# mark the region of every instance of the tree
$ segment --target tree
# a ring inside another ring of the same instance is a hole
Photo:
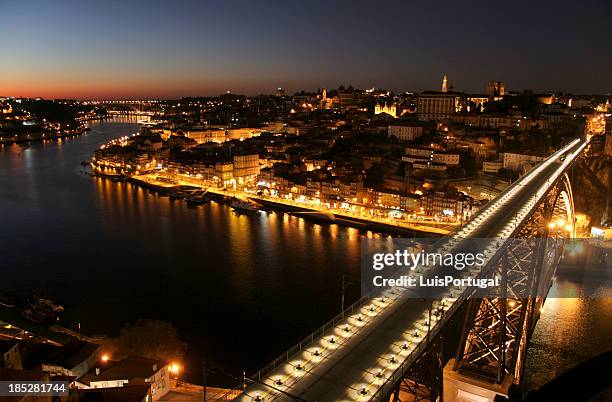
[[[131,355],[135,355],[162,360],[169,361],[182,358],[187,349],[188,344],[183,342],[179,339],[178,332],[171,322],[151,319],[140,319],[134,324],[129,324],[123,327],[120,332],[118,337],[113,340],[114,348],[115,346],[114,356],[117,360]]]
[[[364,181],[364,184],[369,187],[376,187],[382,184],[386,173],[386,170],[379,164],[374,164],[371,168],[366,171],[366,177]]]

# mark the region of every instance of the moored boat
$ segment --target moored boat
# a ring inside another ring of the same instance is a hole
[[[186,194],[184,191],[178,190],[180,191],[174,191],[169,194],[170,199],[176,200],[177,199],[181,199],[185,198]]]
[[[23,316],[29,320],[38,323],[44,323],[51,322],[56,319],[57,316],[64,311],[64,307],[48,299],[35,295],[29,302],[29,306],[23,312]]]
[[[207,195],[207,191],[205,190],[194,190],[186,199],[187,202],[193,204],[202,204],[206,202],[210,201],[210,199]]]
[[[237,198],[235,198],[230,202],[230,207],[237,211],[242,212],[254,212],[259,211],[259,209],[258,205],[252,202],[241,200]]]
[[[34,307],[43,312],[47,312],[53,315],[58,315],[64,311],[64,307],[48,299],[39,297],[37,303]]]
[[[53,316],[49,316],[41,314],[37,312],[32,309],[27,309],[23,311],[23,316],[27,319],[35,323],[46,323],[51,322],[54,318]]]
[[[16,300],[12,297],[8,295],[0,295],[0,305],[6,307],[11,308],[16,307]]]

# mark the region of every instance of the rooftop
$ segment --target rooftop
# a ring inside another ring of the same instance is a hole
[[[81,383],[88,384],[92,382],[120,380],[143,379],[149,378],[167,365],[167,362],[138,356],[130,356],[123,360],[110,362],[99,368],[100,373],[96,375],[96,369],[88,373],[79,380]]]
[[[139,402],[143,401],[150,391],[150,385],[146,384],[140,385],[133,385],[121,387],[78,390],[78,400],[82,402]]]

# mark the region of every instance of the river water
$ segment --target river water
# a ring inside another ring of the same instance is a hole
[[[67,307],[62,319],[64,326],[75,328],[78,321],[84,333],[116,335],[122,326],[139,318],[154,318],[171,321],[190,345],[186,360],[186,379],[199,380],[199,360],[204,356],[237,372],[257,369],[337,313],[340,307],[342,275],[360,276],[360,239],[374,234],[335,225],[321,225],[280,213],[259,213],[253,216],[237,215],[228,207],[214,203],[193,208],[180,201],[173,201],[127,183],[118,183],[85,175],[80,163],[106,140],[139,131],[134,119],[119,119],[114,121],[91,123],[91,130],[81,137],[0,148],[0,265],[2,272],[0,290],[24,294],[40,291]],[[526,378],[529,384],[538,386],[554,375],[606,347],[589,335],[598,330],[599,313],[610,318],[610,302],[605,300],[560,299],[557,303],[549,300],[533,339]],[[358,297],[358,286],[348,286],[347,302]]]

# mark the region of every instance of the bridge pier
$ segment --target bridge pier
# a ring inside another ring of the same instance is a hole
[[[443,343],[443,339],[438,336],[430,345],[406,374],[404,378],[391,396],[390,402],[442,402],[443,398],[442,347]]]
[[[491,402],[499,400],[499,397],[508,398],[509,392],[514,380],[513,375],[507,375],[500,384],[485,378],[476,378],[473,374],[467,375],[453,369],[455,365],[455,359],[453,358],[445,365],[443,373],[443,402]]]

